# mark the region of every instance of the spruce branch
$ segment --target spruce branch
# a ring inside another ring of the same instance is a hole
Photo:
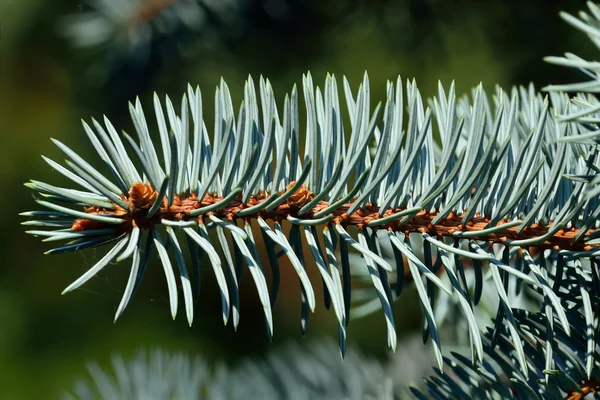
[[[555,85],[550,85],[544,89],[553,92],[577,92],[569,104],[568,108],[559,113],[558,120],[568,122],[576,122],[576,129],[570,136],[558,139],[572,145],[575,149],[580,146],[595,146],[600,143],[600,103],[595,95],[600,91],[600,63],[596,61],[588,61],[571,53],[566,53],[564,57],[547,57],[546,61],[550,63],[576,69],[588,80],[578,83]],[[561,17],[574,28],[586,34],[591,42],[600,50],[600,8],[592,2],[587,2],[589,13],[581,11],[578,18],[567,13],[561,13]],[[587,161],[591,170],[586,174],[575,175],[569,176],[574,180],[586,183],[589,187],[586,197],[594,201],[590,207],[594,209],[585,225],[589,226],[600,218],[600,208],[598,208],[598,197],[600,193],[600,171],[597,157],[590,157]],[[592,243],[596,235],[591,235],[587,239]]]
[[[569,319],[574,332],[570,335],[560,326],[556,325],[553,320],[555,316],[546,297],[544,304],[544,313],[533,313],[519,309],[514,310],[515,319],[520,328],[519,335],[525,346],[526,361],[534,373],[527,376],[520,371],[518,360],[520,356],[514,351],[513,340],[504,329],[496,335],[492,328],[488,328],[483,338],[486,357],[483,362],[472,363],[470,359],[457,352],[452,352],[452,357],[444,357],[445,363],[448,367],[444,373],[434,367],[435,374],[425,379],[427,396],[415,388],[412,393],[419,399],[435,398],[440,399],[503,399],[507,398],[530,399],[566,399],[573,400],[582,399],[589,395],[597,396],[600,391],[600,376],[598,348],[593,340],[590,332],[599,330],[596,319],[591,326],[583,311],[585,301],[570,296],[568,301],[576,304],[568,310]],[[578,293],[581,281],[575,280],[564,287]],[[594,308],[596,308],[598,291],[594,290]]]
[[[172,62],[179,59],[195,45],[226,43],[239,37],[247,27],[246,21],[251,9],[247,0],[219,1],[193,0],[92,0],[83,1],[78,12],[69,14],[61,18],[58,28],[61,36],[65,37],[76,50],[90,55],[87,59],[91,67],[87,71],[103,82],[118,79],[120,74],[147,73],[154,71],[153,65],[158,62]]]
[[[24,224],[58,229],[27,231],[48,241],[67,240],[67,244],[46,252],[56,254],[112,243],[112,248],[98,263],[63,291],[77,289],[113,260],[132,259],[130,276],[115,318],[119,317],[137,290],[149,262],[149,252],[155,248],[163,265],[173,319],[178,311],[178,281],[182,288],[188,322],[192,324],[197,288],[201,254],[207,254],[221,291],[223,320],[227,324],[233,306],[234,328],[239,324],[238,285],[242,268],[248,266],[264,310],[269,338],[273,333],[271,308],[279,282],[278,257],[288,257],[302,283],[302,319],[304,331],[309,311],[315,308],[314,288],[306,276],[307,261],[302,258],[303,235],[325,285],[324,290],[338,321],[341,353],[344,353],[351,292],[347,258],[350,247],[360,253],[385,314],[389,348],[396,349],[393,296],[387,274],[395,268],[382,257],[376,231],[384,231],[395,250],[396,270],[406,262],[420,297],[440,368],[443,364],[438,331],[430,302],[436,288],[460,296],[476,361],[483,357],[479,328],[472,315],[470,290],[450,262],[465,259],[488,265],[500,303],[498,324],[507,323],[525,375],[528,369],[505,284],[511,275],[546,293],[552,284],[549,280],[539,278],[532,267],[512,265],[503,254],[517,247],[539,254],[547,250],[555,257],[590,258],[600,254],[600,244],[585,242],[596,233],[597,223],[588,224],[597,204],[583,192],[587,184],[564,176],[589,174],[592,169],[584,160],[595,158],[595,150],[575,148],[559,141],[577,128],[573,122],[556,120],[552,115],[568,106],[567,95],[553,96],[553,105],[532,90],[514,89],[508,94],[499,89],[489,98],[480,85],[470,98],[457,99],[452,84],[447,92],[443,86],[427,108],[414,82],[388,82],[385,103],[372,108],[367,74],[355,95],[345,79],[343,87],[351,133],[347,142],[336,78],[328,75],[323,89],[314,86],[310,73],[302,78],[307,115],[305,141],[301,149],[297,88],[285,99],[281,117],[270,82],[260,78],[258,96],[252,78],[248,79],[239,113],[235,114],[227,85],[222,80],[216,92],[215,128],[211,139],[204,123],[201,91],[190,87],[182,99],[179,116],[169,98],[162,104],[155,95],[154,110],[160,146],[154,143],[140,100],[129,105],[138,140],[124,132],[120,136],[110,121],[82,123],[110,178],[56,139],[54,143],[66,154],[68,168],[45,158],[50,165],[85,190],[62,188],[35,181],[26,184],[41,197],[37,202],[50,211],[32,211],[21,214],[32,218]],[[257,226],[265,240],[274,279],[271,296],[252,227]],[[409,236],[417,233],[430,249],[425,259],[415,256]],[[183,236],[190,245],[192,273],[190,274],[178,240]],[[437,260],[443,260],[450,285],[443,283],[432,269]],[[562,303],[553,302],[557,315],[562,315]],[[434,125],[442,140],[434,141]],[[540,257],[533,257],[533,264],[539,269]],[[369,145],[375,144],[375,155],[370,154]],[[286,235],[284,222],[292,223]],[[218,241],[208,232],[217,230]],[[559,320],[568,333],[568,322]],[[175,255],[175,269],[168,249]],[[318,232],[326,232],[323,243]],[[128,154],[122,136],[131,150]]]
[[[172,398],[189,400],[209,398],[236,399],[273,399],[277,398],[294,399],[371,399],[390,400],[408,392],[408,383],[406,375],[398,374],[393,364],[379,361],[365,356],[356,349],[350,349],[343,363],[336,355],[338,347],[327,339],[300,344],[288,344],[269,352],[264,359],[253,357],[242,360],[239,364],[231,366],[221,362],[214,365],[203,358],[160,350],[141,351],[134,357],[129,358],[118,355],[113,355],[111,368],[102,368],[96,363],[90,363],[87,368],[89,376],[79,380],[65,397],[69,399],[165,399]],[[406,354],[402,358],[395,356],[396,364],[415,361]],[[422,365],[414,365],[417,371]],[[424,361],[426,357],[418,355]],[[404,383],[398,382],[398,376]]]

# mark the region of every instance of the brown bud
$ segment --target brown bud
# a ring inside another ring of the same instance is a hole
[[[132,186],[129,191],[129,200],[131,205],[133,209],[147,209],[151,207],[158,197],[158,193],[153,189],[151,185],[139,182],[135,182]]]
[[[312,193],[307,189],[306,185],[302,185],[299,189],[289,197],[287,201],[288,205],[300,208],[307,203],[312,199]],[[287,187],[288,191],[292,187],[295,182],[291,182]]]

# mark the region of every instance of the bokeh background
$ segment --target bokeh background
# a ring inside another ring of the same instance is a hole
[[[58,398],[86,373],[84,364],[93,359],[106,366],[112,353],[133,354],[141,348],[162,347],[235,363],[240,357],[255,356],[291,340],[300,340],[300,293],[296,275],[286,266],[279,299],[274,309],[275,336],[272,344],[267,341],[261,307],[250,279],[243,279],[241,325],[237,333],[221,322],[218,291],[211,270],[205,273],[193,328],[188,327],[182,312],[174,322],[169,317],[166,287],[159,263],[152,263],[138,294],[117,324],[111,322],[130,268],[127,264],[112,265],[78,291],[63,297],[59,292],[97,260],[102,250],[44,257],[47,245],[25,234],[18,213],[36,207],[23,183],[31,178],[58,184],[64,181],[41,160],[40,153],[60,161],[64,158],[48,139],[54,137],[95,160],[79,121],[106,114],[117,128],[133,131],[126,103],[138,96],[150,115],[153,91],[178,101],[189,82],[203,89],[208,127],[212,127],[212,96],[221,76],[227,80],[235,103],[241,102],[243,83],[248,75],[269,77],[279,102],[308,69],[319,85],[327,72],[346,76],[356,88],[365,70],[369,72],[373,99],[383,100],[386,79],[415,77],[424,96],[434,95],[438,79],[447,86],[454,78],[459,94],[482,82],[487,89],[533,83],[539,88],[549,83],[574,81],[578,78],[563,69],[544,64],[542,57],[570,51],[585,56],[591,53],[586,40],[558,18],[559,10],[574,12],[584,7],[584,1],[562,0],[408,0],[404,1],[382,0],[220,0],[206,1],[193,28],[173,17],[163,24],[163,32],[136,43],[102,38],[102,30],[92,23],[81,23],[92,9],[89,3],[69,0],[1,0],[0,5],[0,207],[2,264],[0,270],[0,397],[4,399]],[[381,313],[351,322],[348,332],[350,342],[375,357],[386,357],[385,321]],[[409,289],[395,308],[400,340],[421,327],[421,314]],[[171,1],[144,0],[146,8],[135,17],[125,15],[115,28],[135,32],[154,20]],[[307,340],[336,335],[335,317],[320,302],[310,321]]]

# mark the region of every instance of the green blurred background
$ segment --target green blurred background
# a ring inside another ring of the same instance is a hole
[[[268,76],[280,101],[308,69],[319,85],[327,72],[346,75],[356,89],[364,71],[368,70],[374,99],[383,100],[386,79],[415,77],[424,96],[433,95],[439,78],[447,86],[454,78],[459,94],[482,82],[489,91],[496,83],[504,87],[533,82],[538,88],[551,82],[567,82],[578,78],[563,69],[545,65],[541,57],[571,51],[584,56],[590,53],[586,41],[558,18],[558,10],[578,11],[585,2],[561,0],[468,0],[460,1],[420,0],[402,1],[382,0],[362,1],[240,0],[233,27],[216,14],[213,28],[191,36],[183,32],[148,45],[145,58],[125,54],[122,58],[110,56],[114,42],[95,48],[76,48],[64,33],[69,22],[65,17],[88,11],[88,4],[65,0],[1,0],[0,5],[0,184],[2,195],[2,263],[0,275],[0,398],[15,399],[56,398],[72,387],[75,379],[85,376],[85,363],[93,359],[107,365],[112,353],[134,354],[139,348],[162,347],[235,362],[239,357],[256,354],[300,337],[300,294],[296,276],[285,265],[280,299],[274,309],[274,344],[268,344],[260,305],[249,277],[243,280],[241,326],[236,334],[230,326],[222,327],[218,293],[212,272],[205,273],[193,328],[187,326],[182,311],[174,323],[169,317],[166,285],[157,261],[152,263],[139,293],[116,325],[111,322],[127,278],[128,264],[112,265],[75,293],[62,297],[59,292],[95,262],[103,250],[53,256],[41,254],[50,247],[25,234],[18,213],[36,207],[31,195],[22,184],[31,178],[54,183],[65,182],[41,160],[40,153],[59,161],[64,158],[48,139],[53,136],[96,161],[79,122],[106,114],[118,129],[133,131],[126,102],[138,95],[150,115],[153,90],[178,100],[189,82],[203,88],[208,127],[212,127],[212,92],[222,76],[227,80],[237,107],[241,99],[243,83],[248,74]],[[348,338],[370,355],[385,356],[385,325],[382,313],[350,323]],[[396,307],[397,325],[401,335],[421,327],[421,312],[412,305],[410,290]],[[320,302],[310,321],[308,337],[336,336],[335,318]]]

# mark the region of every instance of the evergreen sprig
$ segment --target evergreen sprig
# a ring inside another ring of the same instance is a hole
[[[579,293],[586,293],[586,289],[581,290],[581,280],[575,280],[564,287],[574,293],[570,295],[563,294],[565,301],[576,303],[569,309],[569,319],[573,333],[569,334],[562,327],[555,324],[553,310],[547,301],[543,313],[533,313],[520,309],[512,310],[519,329],[519,334],[524,344],[526,359],[530,370],[535,372],[527,376],[521,372],[518,360],[520,356],[514,349],[512,337],[504,330],[498,333],[492,328],[488,328],[483,339],[486,357],[483,361],[473,364],[471,360],[458,352],[452,352],[452,357],[443,357],[448,369],[443,372],[435,367],[435,374],[425,380],[429,397],[415,388],[412,393],[420,399],[505,399],[512,398],[538,400],[543,399],[582,399],[589,395],[596,397],[600,391],[600,376],[598,348],[593,338],[598,331],[597,319],[591,324],[583,310],[586,306]],[[595,299],[599,294],[597,288],[592,292]],[[597,277],[598,264],[593,269]]]
[[[85,400],[100,399],[110,400],[121,399],[230,399],[356,399],[391,400],[399,389],[394,388],[393,378],[394,372],[388,367],[373,359],[367,358],[355,349],[350,349],[343,363],[336,355],[336,345],[328,341],[301,345],[289,344],[275,351],[270,351],[265,359],[250,358],[233,367],[222,363],[212,366],[204,358],[158,350],[138,353],[136,357],[129,359],[118,355],[112,356],[112,368],[104,369],[94,362],[88,366],[89,378],[79,380],[72,391],[64,398]]]
[[[586,127],[574,118],[554,118],[569,112],[573,106],[566,93],[553,93],[546,99],[531,88],[516,88],[507,93],[498,88],[491,97],[479,85],[469,97],[457,98],[453,84],[446,91],[440,83],[437,96],[426,106],[414,81],[403,87],[401,78],[387,84],[385,102],[372,107],[367,74],[355,95],[345,78],[341,95],[335,77],[328,75],[323,88],[315,87],[310,73],[303,77],[302,90],[307,117],[303,144],[300,136],[299,93],[295,86],[279,108],[269,81],[261,77],[257,94],[252,77],[245,84],[243,101],[236,115],[227,84],[222,80],[215,94],[215,126],[211,136],[204,123],[202,92],[190,86],[182,98],[179,115],[168,96],[163,104],[155,94],[152,120],[156,120],[159,140],[154,140],[140,100],[129,106],[138,140],[124,132],[120,136],[109,120],[82,125],[109,176],[57,140],[52,140],[67,155],[66,167],[44,157],[48,164],[81,188],[72,190],[37,181],[27,183],[47,210],[25,212],[26,225],[51,229],[27,231],[48,241],[67,241],[46,253],[57,254],[110,244],[108,253],[62,293],[77,289],[111,262],[132,259],[130,275],[114,319],[119,318],[140,285],[154,249],[159,254],[168,288],[171,312],[174,319],[179,305],[178,280],[182,290],[187,320],[192,324],[203,257],[207,256],[220,288],[224,324],[232,317],[236,329],[240,318],[239,281],[247,265],[263,305],[268,336],[274,334],[271,309],[277,297],[280,277],[279,258],[288,257],[302,284],[302,327],[305,331],[309,313],[315,309],[315,291],[307,275],[303,249],[306,243],[324,284],[325,302],[333,307],[339,326],[340,348],[344,355],[351,296],[350,248],[360,253],[386,318],[389,348],[396,349],[394,301],[402,287],[406,262],[426,316],[426,332],[432,339],[440,371],[443,363],[438,329],[431,303],[437,289],[456,296],[468,326],[473,362],[483,362],[485,343],[473,313],[485,284],[483,270],[487,270],[500,300],[491,344],[507,329],[523,377],[528,378],[529,367],[518,321],[506,289],[513,278],[539,292],[566,334],[570,334],[569,305],[557,292],[575,270],[582,277],[600,253],[600,244],[596,239],[598,200],[588,188],[597,160],[596,148],[566,143]],[[259,231],[271,266],[272,288],[268,289],[254,229]],[[381,256],[381,240],[389,240],[395,255],[392,265]],[[469,287],[463,275],[468,264],[476,271],[475,288]],[[188,244],[191,264],[189,269],[180,242],[184,238]],[[422,241],[423,256],[415,255],[415,239]],[[396,270],[395,295],[387,276]],[[591,299],[583,295],[585,311],[590,309]],[[590,324],[595,314],[586,311],[585,318]],[[341,107],[340,96],[345,97],[346,111]],[[439,274],[447,276],[449,285],[440,279]],[[351,129],[348,142],[344,131]]]
[[[152,63],[179,58],[181,52],[190,48],[194,44],[223,42],[241,34],[248,5],[245,0],[223,1],[188,0],[96,0],[81,2],[79,11],[61,18],[60,31],[77,50],[86,49],[92,50],[95,56],[101,55],[102,59],[92,62],[92,67],[96,64],[96,68],[90,69],[98,79],[106,80],[129,68],[147,73]]]
[[[576,122],[577,129],[571,136],[560,139],[565,142],[570,143],[574,146],[589,146],[593,148],[600,143],[600,103],[595,94],[600,92],[600,63],[596,61],[588,61],[571,53],[566,53],[564,57],[547,57],[545,61],[558,65],[576,69],[586,78],[585,82],[549,86],[545,89],[551,92],[576,92],[570,103],[569,108],[559,115],[558,120],[568,122]],[[593,44],[600,50],[600,7],[591,2],[587,2],[589,13],[581,11],[578,18],[567,13],[561,13],[561,17],[574,28],[586,34]],[[584,175],[572,176],[572,179],[584,182],[590,187],[586,197],[592,199],[597,199],[600,194],[600,171],[597,160],[591,160],[589,173]],[[600,219],[600,208],[596,207],[590,218],[596,220]],[[595,239],[590,236],[590,240]]]

